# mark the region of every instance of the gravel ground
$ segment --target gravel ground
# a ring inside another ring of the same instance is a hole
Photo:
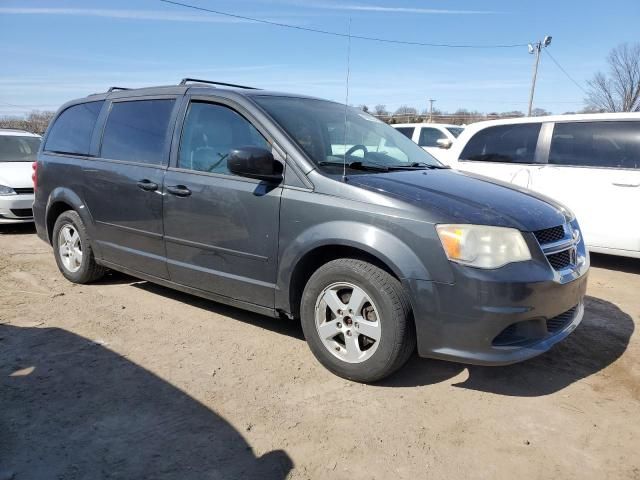
[[[585,319],[570,338],[539,358],[510,367],[478,367],[414,358],[398,374],[374,386],[355,384],[333,376],[313,360],[297,323],[270,319],[182,294],[114,272],[98,284],[86,286],[71,285],[58,273],[50,248],[33,234],[32,226],[0,227],[0,480],[107,478],[139,479],[332,478],[366,479],[411,478],[483,478],[640,479],[640,339],[635,327],[640,321],[640,260],[593,255]]]

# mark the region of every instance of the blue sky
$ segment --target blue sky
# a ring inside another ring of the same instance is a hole
[[[281,28],[195,11],[153,0],[123,1],[87,1],[0,0],[0,115],[19,115],[34,109],[54,110],[67,100],[103,90],[112,85],[133,87],[175,83],[184,76],[199,77],[319,96],[344,102],[345,94],[347,39]],[[338,0],[183,0],[194,5],[306,27],[345,32],[350,18],[352,34],[422,42],[469,44],[524,44],[552,34],[550,52],[572,77],[582,85],[597,69],[604,69],[607,52],[619,43],[638,40],[639,1],[635,0],[610,0],[606,2],[564,0],[527,2],[499,0],[484,1]],[[351,45],[351,72],[349,104],[384,104],[391,110],[405,104],[425,109],[428,97],[436,99],[435,108],[450,111],[462,108],[484,112],[526,110],[533,58],[525,47],[496,49],[433,48],[379,43],[353,39]],[[542,57],[534,105],[558,113],[582,108],[584,93],[553,64],[548,56]]]

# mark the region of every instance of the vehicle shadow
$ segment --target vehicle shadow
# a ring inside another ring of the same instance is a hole
[[[114,285],[129,284],[134,285],[140,283],[146,283],[146,281],[142,280],[121,272],[114,270],[107,270],[103,277],[96,281],[92,282],[92,285]]]
[[[304,341],[304,336],[300,322],[292,320],[280,318],[274,318],[254,313],[185,293],[150,282],[140,281],[136,283],[132,283],[133,286],[158,295],[205,310],[209,312],[221,315],[284,335]]]
[[[256,457],[246,439],[219,415],[168,382],[101,345],[64,330],[55,328],[29,328],[0,324],[0,478],[89,478],[226,479],[239,478],[262,479],[284,479],[294,465],[285,451],[275,450]]]
[[[615,270],[627,273],[640,274],[640,259],[610,255],[591,253],[590,256],[591,262],[591,266],[611,270]]]
[[[35,224],[31,222],[32,223],[7,224],[0,224],[0,235],[13,235],[32,234],[36,234]]]
[[[587,296],[586,301],[585,316],[580,326],[566,339],[538,357],[521,363],[502,367],[493,367],[471,366],[414,357],[405,368],[389,379],[380,383],[379,386],[405,387],[422,386],[444,381],[457,375],[468,368],[468,377],[464,382],[453,384],[456,387],[510,396],[532,397],[546,395],[556,392],[609,366],[624,353],[635,328],[632,318],[613,304],[598,298]]]
[[[378,387],[410,387],[431,385],[452,379],[468,368],[468,377],[464,382],[453,384],[457,387],[511,396],[535,397],[554,393],[609,366],[625,352],[635,328],[633,318],[610,302],[589,295],[585,299],[585,315],[581,324],[568,338],[540,356],[518,364],[500,367],[471,366],[459,363],[420,358],[415,354],[406,365],[393,375],[375,384]],[[304,337],[300,322],[263,316],[190,295],[145,281],[138,281],[131,286],[199,308],[303,341]]]

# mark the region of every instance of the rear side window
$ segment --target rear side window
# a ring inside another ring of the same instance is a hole
[[[157,165],[163,164],[166,156],[166,148],[169,123],[175,100],[171,99],[155,99],[118,102],[113,103],[104,129],[102,142],[101,157],[104,158]]]
[[[469,141],[462,152],[460,159],[474,161],[516,163],[534,163],[535,152],[541,125],[540,123],[503,125],[485,128],[474,135]]]
[[[49,133],[47,139],[45,146],[45,151],[60,153],[84,155],[89,155],[92,135],[96,122],[104,101],[96,101],[75,105],[70,107],[65,110],[58,116]]]
[[[445,134],[439,130],[435,128],[427,127],[422,127],[419,138],[419,145],[423,147],[438,147],[437,140],[447,138]]]
[[[559,165],[638,169],[640,168],[640,121],[607,121],[605,122],[578,122],[556,123],[554,127],[549,156],[549,163]]]
[[[412,139],[415,129],[414,127],[400,127],[395,129],[398,131],[407,137],[407,138]]]

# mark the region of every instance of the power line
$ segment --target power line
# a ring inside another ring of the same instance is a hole
[[[586,94],[589,92],[578,83],[559,63],[551,54],[548,50],[544,49],[545,52],[555,64],[564,74],[568,79],[572,82],[581,90]]]
[[[489,44],[485,45],[475,44],[459,44],[431,43],[408,41],[384,38],[373,37],[354,35],[349,35],[345,33],[300,26],[240,15],[207,8],[181,2],[170,0],[157,0],[164,3],[223,16],[264,24],[298,30],[340,37],[349,37],[355,39],[385,43],[408,45],[429,47],[486,49],[495,48],[510,48],[527,46],[527,44]]]
[[[58,106],[58,104],[17,104],[9,103],[4,101],[0,101],[0,105],[3,105],[18,108],[28,108],[43,107],[54,106]]]
[[[0,101],[1,106],[2,105],[19,108],[26,107],[28,107],[25,105],[18,105],[10,103],[4,102],[5,101]]]

